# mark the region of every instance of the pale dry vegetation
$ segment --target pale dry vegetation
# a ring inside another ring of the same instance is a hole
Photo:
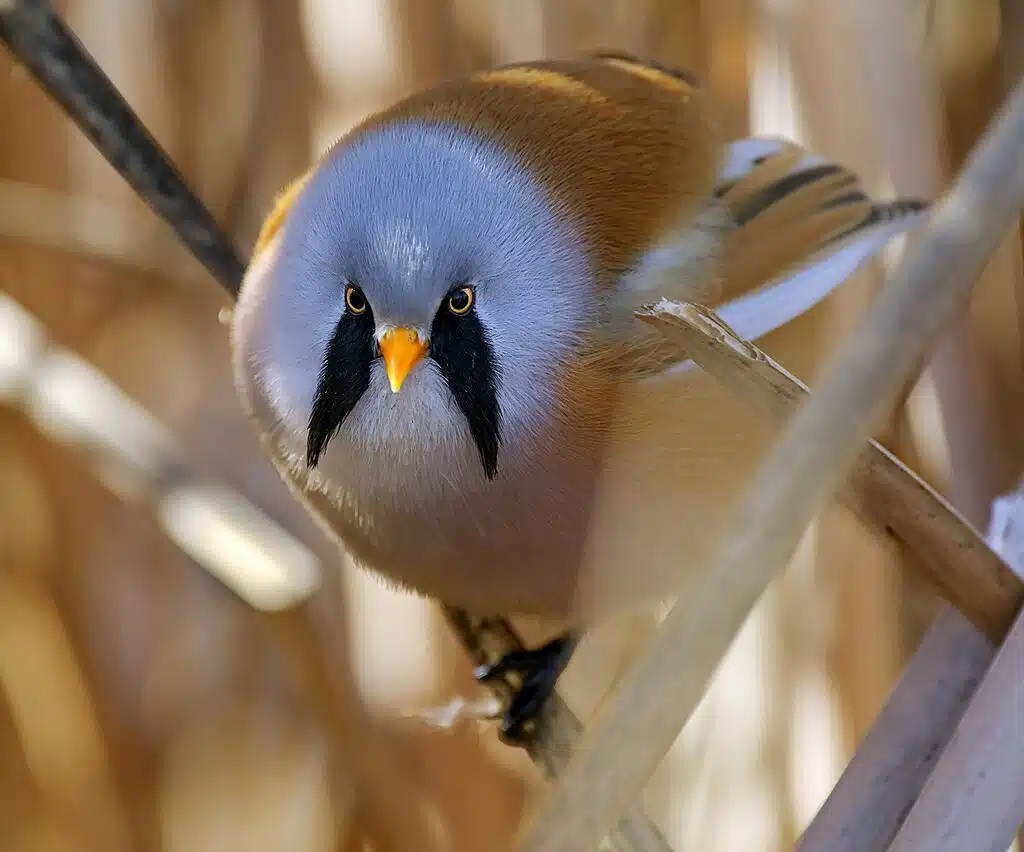
[[[430,727],[405,712],[480,693],[470,664],[435,605],[399,594],[344,566],[313,599],[290,612],[253,612],[287,605],[308,591],[312,563],[337,561],[260,453],[231,388],[220,290],[20,67],[0,50],[0,849],[18,852],[183,852],[187,850],[500,852],[512,848],[518,826],[548,789],[525,755],[500,745],[491,726]],[[623,48],[701,73],[716,93],[729,134],[782,133],[857,170],[873,195],[941,196],[1024,68],[1024,14],[1016,3],[993,0],[427,0],[66,0],[56,5],[240,247],[250,245],[274,194],[332,139],[377,106],[459,70],[597,46]],[[786,572],[774,578],[735,640],[689,723],[645,788],[644,809],[674,850],[790,850],[820,809],[942,605],[904,544],[872,535],[847,515],[829,510],[812,522]],[[875,438],[947,497],[969,523],[984,531],[993,498],[1014,488],[1024,469],[1024,281],[1019,230],[1009,230],[919,381],[903,386],[895,412]],[[827,303],[760,344],[810,387],[871,307],[896,252],[861,271]],[[584,719],[656,626],[641,620],[612,625],[586,642],[564,679],[564,696]],[[968,631],[958,647],[962,655],[986,653]],[[235,598],[207,569],[244,594]]]

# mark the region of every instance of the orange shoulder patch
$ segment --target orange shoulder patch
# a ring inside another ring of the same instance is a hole
[[[312,175],[313,169],[311,169],[287,185],[285,189],[278,195],[270,212],[263,222],[255,243],[252,254],[253,259],[266,248],[279,231],[298,196]]]

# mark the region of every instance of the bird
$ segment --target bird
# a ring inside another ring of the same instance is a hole
[[[506,712],[501,731],[510,742],[520,740],[547,699],[585,626],[677,594],[702,560],[770,438],[732,397],[635,316],[636,309],[663,299],[699,302],[748,339],[760,339],[808,311],[893,238],[918,224],[930,206],[920,199],[872,200],[854,172],[782,138],[724,138],[711,96],[695,75],[622,51],[602,50],[480,69],[427,87],[373,113],[345,133],[280,194],[260,230],[229,327],[235,388],[265,451],[292,492],[352,561],[394,585],[482,616],[525,615],[559,625],[548,642],[504,659],[481,676],[516,668],[524,684]]]

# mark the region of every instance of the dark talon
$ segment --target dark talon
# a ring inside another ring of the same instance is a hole
[[[534,733],[537,721],[554,691],[559,677],[571,658],[578,639],[573,634],[564,634],[536,649],[519,650],[511,652],[493,664],[478,667],[474,673],[479,682],[486,682],[510,673],[518,673],[522,679],[521,685],[516,691],[503,718],[500,732],[502,740],[510,745],[525,746]]]

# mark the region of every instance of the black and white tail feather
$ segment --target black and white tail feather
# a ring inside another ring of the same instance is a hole
[[[756,137],[731,143],[715,194],[725,204],[732,227],[725,240],[719,272],[723,297],[715,312],[742,337],[754,340],[788,323],[817,304],[893,238],[917,226],[928,212],[928,202],[912,199],[874,202],[865,194],[855,173],[784,140]]]

